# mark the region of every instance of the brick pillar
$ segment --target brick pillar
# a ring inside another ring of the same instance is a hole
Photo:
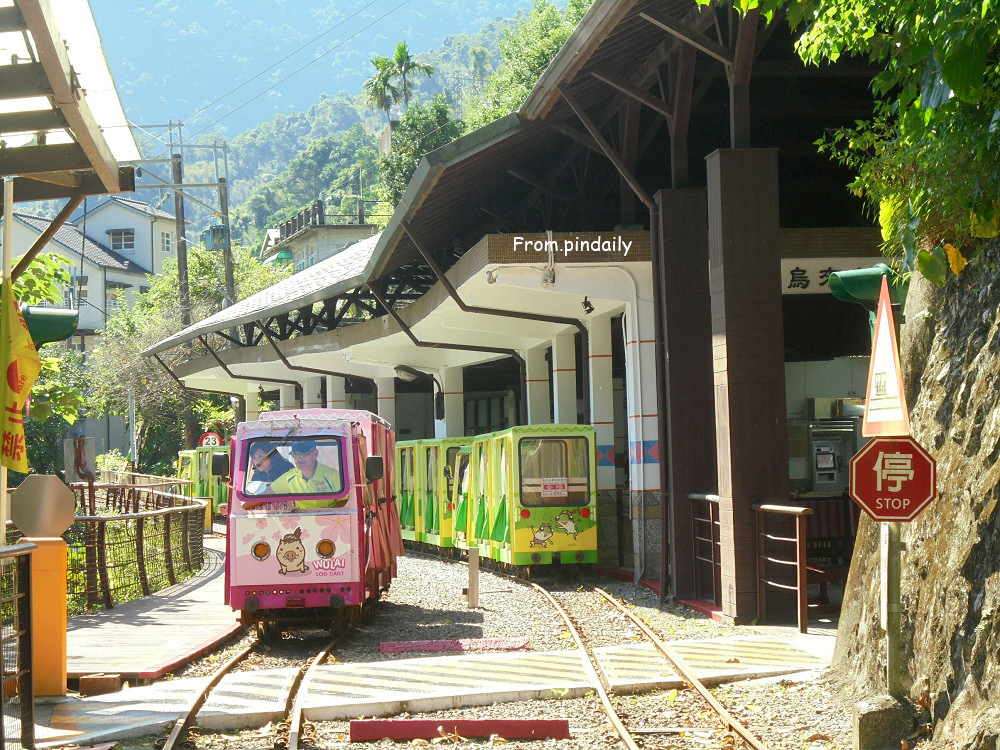
[[[324,405],[322,390],[323,376],[307,377],[302,383],[303,401],[303,409],[315,409],[322,408]]]
[[[384,419],[395,428],[396,417],[395,414],[395,377],[381,377],[377,379],[378,393],[377,411],[378,415]]]
[[[590,393],[585,395],[589,400],[592,425],[595,431],[596,469],[598,500],[598,526],[600,530],[616,528],[617,514],[615,467],[614,458],[614,391],[612,379],[611,318],[606,315],[587,317],[589,350],[587,356]],[[617,539],[609,539],[601,532],[599,565],[617,566]]]
[[[281,385],[279,388],[279,411],[293,410],[298,408],[298,403],[296,395],[296,386],[292,385]]]
[[[464,435],[464,386],[463,379],[464,367],[446,367],[439,371],[439,379],[445,395],[445,418],[441,420],[434,419],[435,438],[454,437],[460,437]]]
[[[668,445],[661,455],[669,462],[665,539],[671,591],[675,596],[713,599],[714,591],[712,570],[702,570],[701,586],[696,586],[691,493],[714,494],[717,486],[715,442],[712,354],[712,328],[709,283],[709,252],[706,190],[701,189],[661,191],[654,196],[659,205],[661,256],[668,273],[663,274],[662,298],[664,306],[667,359],[663,364],[667,369],[666,413]]]
[[[773,149],[724,149],[706,156],[707,168],[711,299],[719,495],[720,499],[723,615],[740,623],[756,617],[756,542],[751,504],[788,501],[788,459],[781,293],[777,152]]]

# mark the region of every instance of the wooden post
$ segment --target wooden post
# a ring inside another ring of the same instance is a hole
[[[470,546],[468,553],[469,581],[468,590],[468,608],[473,609],[478,608],[479,582],[479,552],[478,548],[474,546]]]

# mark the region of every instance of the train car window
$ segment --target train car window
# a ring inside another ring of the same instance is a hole
[[[263,495],[297,496],[304,495],[342,495],[345,491],[343,472],[342,444],[338,437],[298,438],[281,442],[265,439],[253,440],[246,451],[244,494],[256,496]]]
[[[455,464],[455,460],[458,454],[459,449],[458,446],[453,446],[446,449],[446,466],[452,467],[454,470]],[[446,480],[447,497],[451,497],[454,485],[454,475],[450,476],[446,475]]]
[[[583,506],[590,503],[590,471],[587,441],[582,437],[561,438],[523,438],[519,441],[520,463],[521,504],[530,507],[555,506]]]
[[[501,441],[500,462],[499,460],[500,477],[499,484],[501,497],[510,497],[510,485],[509,476],[510,472],[509,441],[505,439]]]
[[[469,471],[470,465],[469,458],[466,453],[459,461],[458,466],[458,476],[457,480],[459,488],[459,493],[468,495],[470,487],[470,478],[471,472]]]
[[[484,446],[477,446],[480,453],[479,485],[477,488],[477,495],[481,497],[486,497],[489,493],[489,469],[488,452]]]
[[[437,495],[439,478],[438,473],[438,450],[437,446],[431,446],[427,448],[426,463],[426,491],[430,494]]]
[[[413,449],[408,447],[401,450],[399,473],[400,479],[401,492],[413,492]]]

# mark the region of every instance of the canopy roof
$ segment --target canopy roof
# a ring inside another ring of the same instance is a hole
[[[14,196],[17,202],[129,191],[134,189],[133,169],[118,164],[140,158],[111,78],[87,0],[0,0],[0,45],[5,51],[4,64],[0,66],[0,140],[5,146],[0,152],[0,175],[15,175]]]

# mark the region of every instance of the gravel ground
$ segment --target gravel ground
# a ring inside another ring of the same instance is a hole
[[[399,575],[371,618],[360,624],[334,656],[340,662],[367,662],[400,656],[380,653],[381,641],[468,638],[529,638],[531,650],[543,651],[575,648],[561,619],[538,591],[483,570],[480,575],[480,608],[470,611],[460,595],[468,582],[467,567],[411,554],[400,560]],[[716,688],[713,693],[772,750],[835,750],[851,747],[851,707],[855,699],[844,692],[828,674],[803,673],[779,679],[734,683]],[[692,689],[611,698],[641,748],[742,747],[712,719],[707,705]],[[479,742],[475,744],[503,744],[510,750],[592,750],[619,745],[598,698],[592,695],[581,698],[529,701],[412,715],[416,718],[452,719],[461,718],[568,718],[572,740]],[[666,641],[757,634],[752,628],[723,625],[677,605],[660,605],[656,594],[630,583],[602,580],[597,584],[630,604],[633,611]],[[566,581],[538,581],[555,592],[592,645],[610,645],[639,639],[639,632],[596,595]],[[312,631],[285,637],[253,656],[247,668],[259,669],[300,664],[328,640],[324,632]],[[228,732],[191,732],[192,747],[231,750],[263,750],[275,747],[281,736],[281,726],[268,725],[259,729]],[[350,744],[347,722],[320,722],[305,736],[305,748],[388,748],[393,742]],[[208,673],[226,658],[225,649],[177,671],[176,678]],[[156,736],[122,742],[125,748],[155,748]],[[454,737],[436,742],[410,744],[452,744]]]

